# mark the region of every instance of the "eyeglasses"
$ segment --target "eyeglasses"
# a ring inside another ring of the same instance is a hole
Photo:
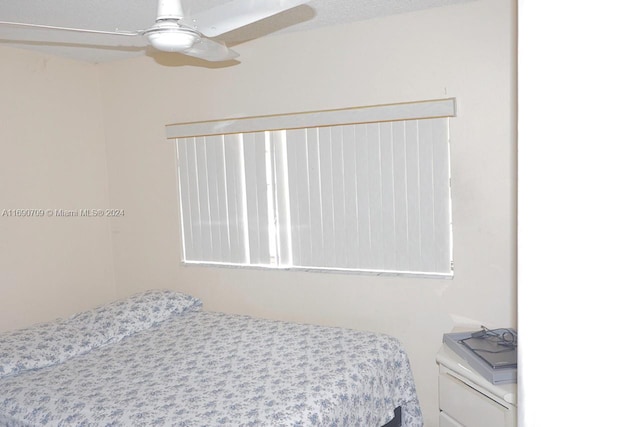
[[[480,351],[490,353],[500,353],[508,351],[511,351],[517,347],[517,334],[515,331],[503,328],[493,329],[489,329],[484,326],[481,326],[482,330],[471,333],[471,337],[460,340],[465,341],[473,338],[486,340],[506,348],[499,350],[480,349],[476,348],[475,351]]]

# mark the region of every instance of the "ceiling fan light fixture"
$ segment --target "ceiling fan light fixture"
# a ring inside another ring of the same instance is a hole
[[[200,38],[197,33],[187,30],[178,30],[174,31],[165,29],[163,30],[147,32],[146,36],[153,47],[159,50],[167,52],[181,52],[191,48]]]

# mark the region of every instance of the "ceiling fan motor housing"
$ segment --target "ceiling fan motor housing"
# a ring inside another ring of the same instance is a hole
[[[181,52],[191,48],[196,42],[200,40],[200,34],[196,31],[185,27],[181,27],[175,20],[165,20],[157,23],[143,34],[147,37],[153,47],[159,50],[167,52]]]

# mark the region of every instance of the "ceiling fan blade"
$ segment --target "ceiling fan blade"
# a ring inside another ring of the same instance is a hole
[[[191,19],[189,25],[194,27],[198,31],[208,37],[213,37],[236,29],[308,2],[310,0],[235,0],[190,16]]]
[[[186,55],[212,62],[230,60],[238,56],[240,56],[234,51],[227,48],[225,44],[204,38],[202,38],[190,48],[179,52]]]
[[[107,31],[84,29],[64,27],[54,26],[35,24],[0,21],[0,25],[6,25],[25,28],[40,29],[56,30],[82,33],[103,34],[125,36],[140,36],[142,33],[139,31]]]

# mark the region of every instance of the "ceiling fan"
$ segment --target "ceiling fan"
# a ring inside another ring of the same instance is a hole
[[[154,25],[146,29],[131,31],[106,31],[14,22],[0,21],[0,25],[6,25],[27,28],[120,36],[145,40],[156,49],[167,52],[175,52],[212,62],[230,60],[239,55],[223,43],[209,38],[220,35],[308,2],[310,0],[233,0],[213,7],[185,18],[182,7],[181,0],[158,0],[157,17]]]

